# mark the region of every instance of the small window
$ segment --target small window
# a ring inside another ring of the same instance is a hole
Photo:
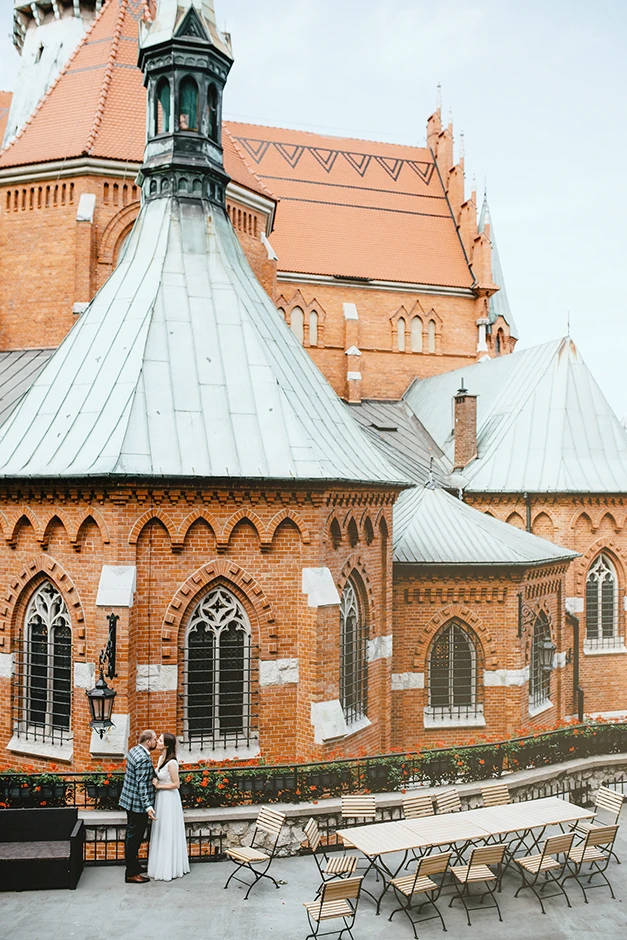
[[[218,98],[216,86],[214,84],[210,84],[207,91],[207,113],[208,135],[213,141],[218,141]]]
[[[359,536],[357,526],[354,519],[351,519],[347,528],[349,542],[350,546],[354,548],[358,544]]]
[[[334,518],[331,523],[330,530],[331,538],[334,549],[338,549],[341,543],[342,539],[341,530],[338,521]]]
[[[194,79],[187,75],[181,83],[180,88],[179,130],[198,131],[198,88]]]
[[[309,317],[309,342],[310,346],[318,346],[318,315],[316,311],[311,311]]]
[[[414,317],[411,322],[411,348],[413,352],[421,353],[423,350],[423,325],[421,317]]]
[[[454,620],[441,630],[434,641],[429,658],[429,706],[434,720],[474,718],[482,711],[477,699],[478,695],[477,668],[477,649],[473,638],[465,625]]]
[[[436,325],[434,320],[429,320],[428,327],[428,352],[432,354],[436,352]]]
[[[588,572],[586,582],[586,632],[587,640],[599,646],[612,645],[617,634],[618,590],[617,578],[615,569],[609,558],[602,554],[594,562]]]
[[[301,307],[295,307],[291,309],[290,318],[290,323],[292,332],[302,345],[304,339],[304,313]]]
[[[397,328],[397,333],[398,349],[400,352],[404,352],[406,347],[406,338],[405,334],[406,328],[406,324],[405,319],[401,317],[398,321]]]
[[[341,637],[340,680],[340,698],[346,721],[349,725],[367,715],[368,694],[367,627],[364,621],[363,607],[355,579],[351,577],[347,582],[341,597],[340,612]]]
[[[364,537],[367,545],[371,545],[374,540],[374,532],[372,523],[369,517],[367,517],[364,526]]]
[[[155,128],[157,134],[170,133],[171,129],[171,95],[170,84],[166,78],[161,78],[157,86],[156,103],[156,115]]]
[[[532,644],[530,670],[530,685],[529,689],[530,707],[537,709],[550,702],[550,690],[551,670],[545,666],[543,652],[545,645],[551,641],[550,628],[544,617],[538,617],[535,623]]]

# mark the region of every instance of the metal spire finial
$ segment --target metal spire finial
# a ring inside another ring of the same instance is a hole
[[[442,102],[442,88],[441,83],[437,83],[436,100],[436,110],[441,112]]]
[[[437,489],[437,485],[435,479],[433,471],[434,459],[433,454],[430,458],[430,463],[428,477],[426,485],[426,488],[433,490]]]

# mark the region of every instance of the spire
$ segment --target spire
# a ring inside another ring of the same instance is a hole
[[[511,336],[518,338],[518,331],[510,307],[505,286],[504,278],[496,242],[494,229],[487,198],[487,191],[484,191],[484,197],[479,220],[478,230],[480,234],[486,232],[491,242],[491,252],[492,280],[500,289],[489,298],[489,312],[490,322],[494,323],[500,315],[509,326]]]
[[[175,192],[180,195],[206,198],[223,207],[228,177],[224,170],[221,141],[222,98],[226,81],[233,61],[230,46],[217,28],[212,0],[158,0],[155,18],[143,25],[140,31],[139,63],[148,92],[147,144],[140,179],[145,199],[158,198]]]

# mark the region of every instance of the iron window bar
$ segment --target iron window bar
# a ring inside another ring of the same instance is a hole
[[[429,672],[429,715],[436,721],[477,718],[483,714],[483,705],[479,700],[480,690],[478,684],[478,649],[474,638],[468,629],[459,621],[452,621],[439,632],[434,641],[429,656],[428,664]]]
[[[542,617],[538,617],[534,626],[531,654],[529,695],[529,702],[531,707],[538,708],[550,701],[550,689],[551,671],[544,666],[542,653],[545,643],[551,640],[550,628],[548,622]]]
[[[586,637],[588,642],[599,643],[601,648],[606,647],[604,641],[616,641],[618,602],[618,584],[615,570],[610,560],[605,555],[601,554],[590,567],[586,580]]]
[[[353,579],[349,578],[343,590],[340,606],[341,649],[340,656],[340,698],[346,722],[349,726],[367,715],[368,705],[368,672],[367,649],[368,629],[364,622],[358,589]]]

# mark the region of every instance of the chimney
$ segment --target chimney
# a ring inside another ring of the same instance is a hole
[[[462,379],[461,386],[454,398],[454,469],[459,470],[464,469],[477,455],[477,396],[469,394]]]

